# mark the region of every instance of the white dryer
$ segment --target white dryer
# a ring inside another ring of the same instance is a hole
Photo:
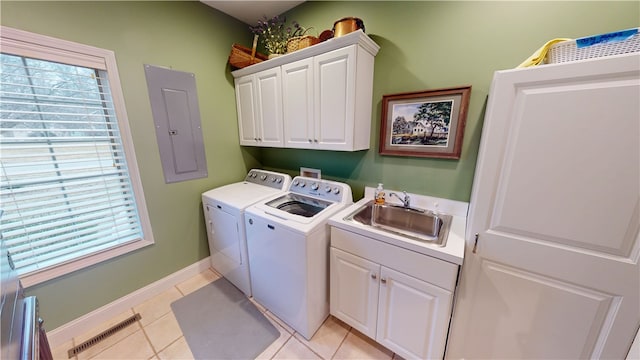
[[[212,267],[226,278],[247,295],[251,296],[250,270],[245,231],[244,213],[246,208],[261,200],[286,191],[291,183],[291,177],[287,174],[283,174],[264,170],[252,169],[248,173],[244,181],[223,186],[210,190],[202,194],[202,198]]]
[[[247,240],[249,251],[253,297],[260,303],[306,338],[310,339],[329,314],[328,291],[328,261],[330,231],[327,221],[330,217],[353,202],[351,190],[348,184],[299,176],[294,178],[288,192],[270,197],[251,206],[247,209],[245,217]]]

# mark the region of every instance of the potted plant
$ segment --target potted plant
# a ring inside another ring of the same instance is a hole
[[[286,17],[276,16],[270,19],[265,16],[262,20],[259,20],[256,26],[249,27],[254,34],[259,36],[260,40],[263,45],[265,50],[270,57],[281,55],[287,53],[287,43],[290,38],[302,35],[306,30],[299,25],[296,21],[293,21],[291,26],[286,27]]]

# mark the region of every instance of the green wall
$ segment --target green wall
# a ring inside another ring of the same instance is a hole
[[[375,64],[371,150],[350,153],[283,149],[242,148],[238,143],[233,80],[226,62],[232,42],[250,45],[252,36],[247,25],[197,2],[80,2],[14,2],[5,0],[0,3],[0,22],[4,25],[113,50],[116,55],[140,171],[155,238],[154,245],[28,289],[28,293],[40,297],[42,312],[49,329],[53,329],[135,290],[208,256],[208,251],[199,194],[210,188],[240,180],[251,167],[264,167],[297,174],[300,166],[320,168],[324,177],[345,181],[352,185],[356,200],[361,197],[364,186],[384,182],[386,187],[465,201],[469,199],[486,100],[493,72],[500,69],[513,68],[549,39],[556,37],[577,37],[640,26],[640,6],[638,2],[425,2],[372,1],[338,2],[314,1],[303,3],[289,12],[288,17],[319,31],[330,28],[335,20],[347,16],[357,16],[364,20],[367,32],[381,47]],[[449,160],[380,156],[378,150],[381,97],[386,94],[465,85],[473,85],[461,160]],[[164,184],[142,64],[152,64],[195,73],[209,174],[209,178],[172,184]]]
[[[384,183],[386,188],[464,201],[469,201],[481,131],[484,109],[494,71],[516,67],[548,40],[559,37],[574,38],[640,26],[640,2],[564,2],[554,1],[550,2],[416,1],[314,1],[301,4],[286,14],[289,21],[296,20],[304,27],[312,27],[318,33],[325,29],[330,29],[335,21],[346,16],[360,17],[364,22],[367,34],[381,47],[375,59],[371,145],[371,150],[353,153],[279,149],[263,149],[263,166],[296,174],[301,166],[321,169],[323,176],[347,182],[351,185],[356,199],[362,197],[363,187]],[[430,159],[378,155],[382,95],[451,87],[472,84],[471,96],[461,160]]]
[[[242,179],[248,168],[260,166],[255,149],[243,149],[239,146],[233,82],[227,62],[232,42],[247,29],[242,23],[199,2],[126,2],[114,1],[96,2],[1,2],[1,21],[4,25],[108,49],[115,52],[145,196],[155,239],[154,245],[28,289],[28,293],[39,296],[42,312],[50,330],[55,328],[189,265],[209,255],[200,198],[201,193],[211,188]],[[195,73],[209,177],[165,185],[154,128],[143,65],[152,64]]]

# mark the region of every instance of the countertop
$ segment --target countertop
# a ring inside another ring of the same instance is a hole
[[[434,210],[437,202],[439,212],[453,217],[447,240],[445,246],[440,246],[389,233],[373,227],[343,220],[349,215],[372,200],[375,189],[371,187],[365,187],[365,197],[331,217],[328,221],[329,225],[349,231],[380,241],[384,242],[459,265],[462,265],[464,257],[465,238],[468,203],[458,201],[408,193],[411,198],[411,206],[428,210]],[[401,205],[398,199],[388,196],[391,191],[402,195],[401,191],[384,189],[387,194],[386,203]]]

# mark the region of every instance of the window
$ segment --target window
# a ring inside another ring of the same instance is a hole
[[[11,253],[16,269],[28,286],[135,249],[153,242],[130,136],[113,52],[2,27],[0,98],[1,228],[3,242]]]

